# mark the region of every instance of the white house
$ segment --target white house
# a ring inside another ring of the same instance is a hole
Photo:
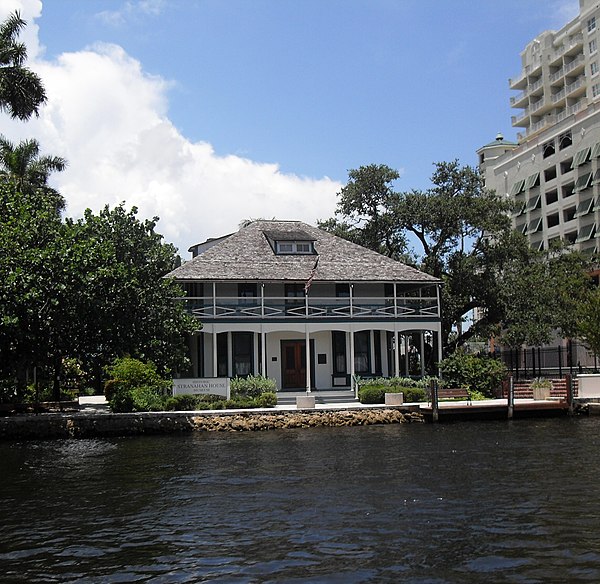
[[[422,376],[433,371],[441,357],[440,280],[397,261],[298,221],[256,220],[232,234],[192,246],[193,258],[169,274],[186,291],[186,298],[180,299],[199,322],[199,330],[189,340],[193,377],[229,377],[263,374],[276,380],[279,390],[321,390],[352,387],[354,376]]]

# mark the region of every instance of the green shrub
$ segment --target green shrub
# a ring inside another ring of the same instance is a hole
[[[166,403],[167,397],[163,394],[159,388],[152,386],[140,386],[130,391],[133,402],[133,411],[137,412],[152,411],[164,411]]]
[[[468,354],[458,350],[439,364],[445,387],[463,387],[473,391],[481,392],[485,397],[494,397],[495,392],[500,386],[507,373],[506,366],[500,361],[492,358]]]
[[[384,386],[367,385],[359,389],[359,401],[364,404],[377,404],[384,403],[385,399],[386,387]]]
[[[153,362],[144,362],[128,357],[115,360],[112,365],[106,368],[109,378],[105,385],[105,395],[110,407],[114,412],[157,411],[165,409],[169,391],[172,386],[172,382],[161,377],[158,373]]]
[[[263,408],[274,407],[277,403],[277,397],[275,392],[265,392],[258,396],[255,400],[257,407]]]
[[[424,402],[427,398],[427,394],[424,388],[417,387],[406,387],[402,389],[404,396],[404,402],[410,403],[419,402]]]
[[[241,396],[253,398],[257,397],[266,392],[276,392],[276,384],[275,380],[259,375],[250,375],[246,377],[236,377],[232,379],[230,383],[231,395],[233,397]]]

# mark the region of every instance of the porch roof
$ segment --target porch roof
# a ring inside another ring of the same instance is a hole
[[[180,280],[207,281],[247,280],[254,281],[308,281],[312,274],[314,282],[323,281],[333,282],[366,281],[390,282],[395,281],[433,283],[440,282],[436,278],[407,265],[299,221],[256,220],[166,275]],[[316,254],[295,255],[291,254],[277,255],[267,240],[267,234],[278,233],[283,237],[296,236],[299,232],[308,235],[313,240]],[[318,256],[318,263],[314,275],[315,260]]]

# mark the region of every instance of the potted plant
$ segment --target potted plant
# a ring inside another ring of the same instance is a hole
[[[530,387],[533,393],[533,400],[546,400],[550,398],[550,393],[553,386],[551,380],[539,377],[532,381]]]

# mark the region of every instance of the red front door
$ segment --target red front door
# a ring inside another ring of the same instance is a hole
[[[282,389],[302,389],[306,387],[306,358],[305,341],[281,341],[282,359]]]

